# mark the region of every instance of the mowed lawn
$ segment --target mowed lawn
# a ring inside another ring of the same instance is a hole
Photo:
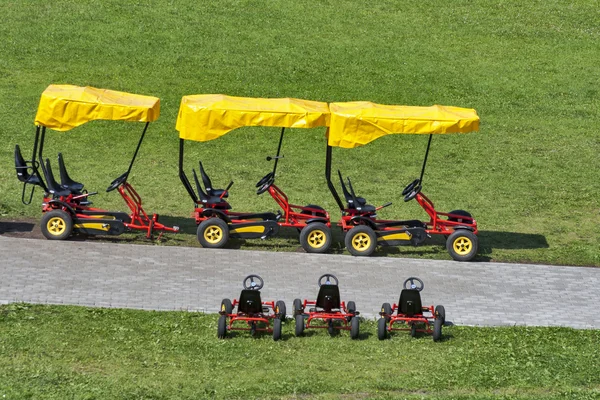
[[[600,266],[600,185],[598,181],[600,142],[600,52],[600,15],[597,0],[502,2],[485,0],[444,2],[348,1],[150,1],[85,0],[77,1],[6,0],[1,2],[0,47],[0,219],[39,217],[40,192],[30,207],[22,205],[13,162],[13,146],[20,143],[28,159],[32,148],[33,123],[40,94],[51,83],[65,83],[114,89],[161,97],[162,115],[151,127],[130,179],[141,195],[148,210],[168,217],[167,222],[184,226],[184,232],[166,243],[196,245],[194,224],[189,220],[193,205],[177,176],[178,139],[175,124],[180,98],[188,94],[213,93],[260,97],[294,97],[325,101],[367,100],[385,104],[424,105],[440,104],[476,108],[482,120],[479,133],[434,137],[423,190],[441,210],[468,209],[481,226],[479,260],[518,261]],[[393,135],[354,150],[334,149],[334,167],[352,178],[355,189],[372,204],[395,203],[380,213],[382,218],[427,218],[416,202],[404,203],[399,192],[419,174],[427,136]],[[65,133],[49,132],[44,153],[53,161],[60,150],[64,155],[72,177],[98,193],[94,205],[119,211],[126,207],[116,192],[104,193],[110,182],[126,170],[142,127],[140,123],[94,122]],[[238,211],[274,211],[277,205],[266,195],[256,196],[254,185],[272,167],[264,158],[276,152],[278,129],[244,128],[213,142],[188,144],[185,167],[188,175],[201,159],[219,188],[234,180],[230,200]],[[340,215],[324,179],[325,141],[323,129],[291,130],[284,143],[277,181],[295,204],[318,204],[329,210],[336,221]],[[433,244],[380,251],[384,255],[449,259],[442,241]],[[231,244],[235,247],[294,251],[299,248],[294,231],[280,239]],[[333,251],[343,251],[340,233]]]
[[[481,399],[485,398],[558,399],[591,399],[600,397],[599,331],[562,328],[533,328],[517,327],[495,328],[446,327],[442,342],[433,342],[429,336],[411,338],[408,333],[397,333],[389,340],[377,341],[375,322],[362,322],[360,339],[352,342],[347,331],[331,338],[325,330],[306,331],[307,335],[301,338],[294,337],[292,321],[284,324],[282,341],[275,342],[268,336],[251,337],[243,332],[222,341],[216,338],[217,316],[182,312],[157,312],[14,304],[0,307],[0,399],[100,399],[303,398],[341,399],[358,398],[393,399]]]

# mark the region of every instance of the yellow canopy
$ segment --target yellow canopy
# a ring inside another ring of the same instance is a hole
[[[148,122],[155,121],[160,115],[160,101],[157,97],[146,96],[90,87],[81,87],[70,85],[51,85],[42,93],[35,120],[35,125],[41,125],[59,131],[66,131],[93,120],[118,120]]]
[[[234,97],[220,94],[187,95],[182,98],[176,125],[182,139],[200,141],[209,141],[217,138],[237,128],[248,126],[261,126],[307,128],[327,126],[329,122],[329,109],[327,103],[290,98],[283,98],[273,99]]]
[[[409,134],[429,134],[462,133],[479,130],[479,117],[474,109],[435,105],[428,107],[383,105],[367,102],[347,102],[345,103],[330,103],[331,118],[328,143],[332,146],[351,148],[364,145],[384,135],[404,133]]]

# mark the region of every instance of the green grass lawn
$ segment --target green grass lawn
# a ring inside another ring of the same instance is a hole
[[[0,50],[0,218],[39,217],[39,192],[33,206],[22,206],[13,163],[13,146],[20,143],[27,156],[31,152],[34,118],[40,94],[51,82],[87,85],[161,97],[162,117],[152,125],[130,177],[150,211],[169,216],[169,221],[188,227],[173,244],[195,243],[191,201],[179,181],[177,170],[178,141],[175,124],[180,98],[185,94],[215,93],[262,97],[294,97],[325,101],[367,100],[387,104],[423,105],[440,104],[476,108],[481,118],[480,133],[434,137],[423,190],[441,210],[466,209],[474,215],[480,225],[480,260],[600,265],[600,187],[598,180],[600,145],[600,61],[600,15],[594,0],[506,2],[485,0],[444,2],[348,1],[178,1],[56,0],[1,1]],[[334,149],[334,167],[352,178],[357,192],[372,204],[395,202],[379,214],[384,218],[426,218],[416,202],[404,203],[399,192],[419,174],[427,137],[394,135],[353,150]],[[94,205],[110,209],[125,208],[117,192],[105,193],[103,189],[126,169],[142,126],[134,123],[94,122],[66,133],[49,132],[44,153],[53,159],[62,150],[72,177],[99,193]],[[257,197],[253,186],[272,166],[263,159],[276,151],[279,129],[246,128],[209,143],[188,144],[185,170],[189,173],[200,158],[219,187],[234,179],[230,202],[238,211],[274,211],[277,205],[265,194]],[[292,130],[285,141],[277,181],[295,204],[319,204],[340,218],[324,179],[325,143],[323,130]],[[450,259],[441,242],[417,248],[393,248],[379,254]],[[231,246],[295,251],[299,246],[294,235],[265,243],[256,240]],[[339,240],[333,251],[342,251]]]
[[[445,327],[443,341],[436,343],[426,336],[412,339],[407,333],[397,333],[390,340],[380,341],[376,339],[376,327],[373,321],[362,323],[360,340],[352,341],[346,331],[332,338],[323,330],[307,331],[308,335],[299,339],[293,336],[293,323],[284,323],[283,340],[275,343],[269,336],[251,337],[244,332],[222,341],[216,338],[217,316],[182,312],[156,312],[59,306],[12,305],[0,306],[0,398],[91,399],[258,398],[426,398],[449,399],[514,398],[553,398],[580,399],[600,397],[599,331],[561,328],[495,328]]]

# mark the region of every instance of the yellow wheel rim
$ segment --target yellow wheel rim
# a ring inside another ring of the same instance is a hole
[[[222,230],[219,226],[215,225],[210,225],[204,232],[204,238],[207,242],[211,244],[215,244],[219,242],[223,237],[223,232]]]
[[[471,240],[467,237],[463,236],[456,238],[453,243],[453,248],[455,252],[459,255],[463,256],[469,254],[473,248],[473,244]]]
[[[370,236],[366,234],[361,232],[353,236],[352,241],[352,245],[355,250],[360,251],[364,251],[370,246],[371,242]]]
[[[275,310],[275,314],[279,314],[280,310],[279,312],[279,307],[276,307]]]
[[[66,229],[66,224],[64,220],[62,218],[58,217],[52,217],[47,223],[47,229],[49,233],[55,236],[58,236],[64,233]]]
[[[311,232],[310,232],[307,239],[309,245],[313,248],[320,248],[324,246],[326,242],[326,233],[321,230],[315,230]]]
[[[221,309],[222,312],[225,312],[226,311],[225,304],[222,304]]]

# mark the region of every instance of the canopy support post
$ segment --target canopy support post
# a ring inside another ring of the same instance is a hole
[[[144,128],[141,136],[131,161],[128,169],[126,173],[126,177],[128,177],[138,153],[146,133],[147,129],[149,125],[149,122],[146,122],[146,124]]]
[[[195,206],[197,203],[198,199],[190,184],[188,179],[185,173],[183,168],[184,150],[184,139],[180,139],[179,150],[179,176],[182,183],[188,193],[194,202]]]
[[[276,170],[280,153],[281,148],[285,130],[285,127],[282,127],[281,133],[276,156],[275,159],[275,161],[273,169],[273,175],[275,175]]]
[[[428,154],[429,152],[433,134],[431,134],[430,133],[428,142],[425,156],[422,167],[421,174],[419,180],[421,185],[422,185],[423,179],[424,174],[428,157]]]
[[[36,131],[31,161],[33,170],[35,174],[39,179],[42,187],[45,192],[49,192],[48,191],[47,187],[44,181],[45,175],[43,179],[40,174],[38,168],[38,163],[36,160],[36,155],[37,151],[38,143],[40,143],[40,163],[44,163],[41,158],[42,156],[41,148],[43,147],[43,139],[45,135],[45,127],[40,128],[40,124],[36,126]],[[43,132],[41,142],[40,141],[40,130]]]
[[[327,144],[326,158],[325,177],[326,175],[327,184],[329,189],[340,209],[340,210],[344,211],[344,207],[338,194],[335,187],[331,181],[331,172],[332,150],[332,146],[328,145]]]

